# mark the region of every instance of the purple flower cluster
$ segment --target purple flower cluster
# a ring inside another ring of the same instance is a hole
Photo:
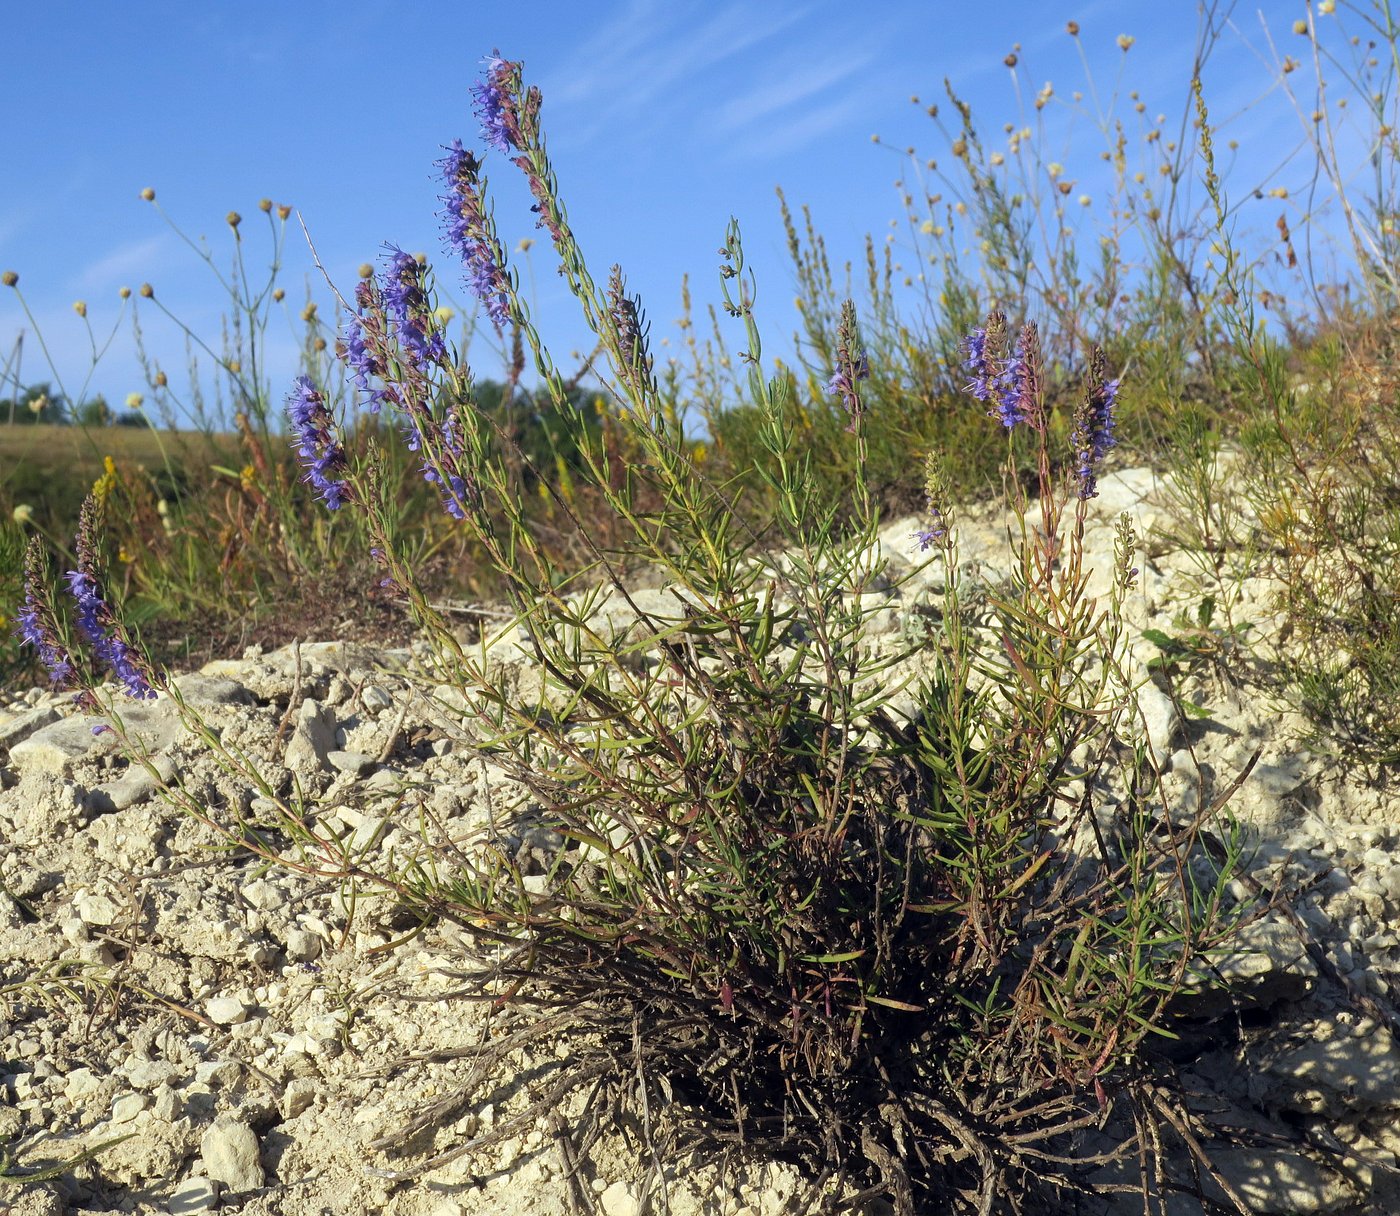
[[[869,379],[869,368],[867,356],[863,352],[854,358],[848,367],[839,367],[828,380],[825,387],[828,393],[841,398],[846,409],[854,414],[857,408],[855,383]]]
[[[975,329],[963,339],[962,347],[965,357],[964,368],[972,378],[965,388],[975,399],[985,402],[990,400],[995,393],[999,369],[1000,341],[1004,324],[999,313],[993,313],[985,326]]]
[[[382,277],[381,295],[386,315],[392,320],[400,345],[418,370],[425,371],[429,365],[441,362],[447,356],[443,334],[433,326],[432,312],[424,285],[424,271],[416,259],[397,247],[390,246],[386,269]]]
[[[1035,324],[1030,321],[1023,327],[1014,353],[1009,359],[1003,356],[1006,334],[1005,319],[1000,312],[992,312],[984,326],[973,331],[964,339],[962,346],[965,357],[964,368],[972,378],[965,388],[976,400],[993,403],[991,415],[998,418],[1008,430],[1023,422],[1036,423],[1040,416],[1040,403],[1042,384],[1038,336]]]
[[[505,60],[496,51],[484,61],[488,67],[481,81],[472,86],[473,109],[481,124],[483,138],[494,148],[506,155],[522,147],[522,143],[516,106],[518,63]]]
[[[25,553],[24,570],[25,597],[22,608],[16,615],[17,627],[16,632],[21,641],[35,649],[48,672],[52,683],[60,687],[69,685],[75,675],[75,667],[69,652],[59,638],[55,615],[44,576],[45,565],[43,541],[37,536],[30,541]]]
[[[653,364],[648,345],[649,326],[641,307],[640,297],[627,296],[625,282],[620,265],[614,265],[611,269],[608,290],[608,313],[616,336],[621,375],[627,382],[650,383]]]
[[[76,542],[77,568],[66,572],[67,587],[74,604],[74,618],[78,632],[90,644],[97,659],[117,677],[127,695],[138,700],[156,697],[150,666],[128,640],[121,622],[102,596],[97,575],[97,536],[99,505],[91,495],[83,503]],[[19,639],[36,650],[55,686],[72,687],[78,683],[77,664],[61,638],[58,617],[47,583],[47,564],[42,540],[34,537],[26,550],[24,562],[25,600],[16,620]],[[78,700],[93,710],[100,708],[89,690],[79,692]]]
[[[935,519],[929,527],[918,530],[911,535],[918,544],[920,552],[925,552],[934,545],[940,543],[946,535],[946,530],[939,517],[939,512],[933,512]]]
[[[366,316],[378,308],[377,292],[372,281],[362,280],[356,287],[355,295],[358,312],[349,318],[343,337],[337,346],[337,355],[351,371],[356,388],[367,395],[370,412],[377,414],[385,400],[391,400],[391,394],[383,387],[375,387],[374,380],[383,380],[386,370],[384,363],[377,353],[366,332]]]
[[[461,258],[467,272],[467,283],[484,307],[493,324],[499,330],[505,327],[509,319],[509,283],[493,228],[485,214],[478,182],[479,163],[473,153],[465,149],[460,140],[455,140],[447,149],[448,156],[437,162],[448,191],[440,198],[445,207],[447,243]]]
[[[856,314],[852,301],[847,300],[843,303],[837,335],[836,369],[825,385],[829,394],[839,397],[851,420],[846,430],[855,433],[864,409],[857,383],[869,378],[870,371],[867,357],[860,345]]]
[[[443,509],[456,520],[466,519],[467,510],[479,500],[475,479],[469,473],[469,463],[465,449],[460,407],[454,402],[447,405],[442,423],[430,422],[425,428],[429,455],[423,460],[422,471],[425,481],[440,486]]]
[[[76,606],[76,623],[79,633],[92,645],[94,654],[120,681],[126,694],[135,699],[150,699],[156,697],[145,663],[121,634],[114,614],[102,596],[96,579],[84,561],[80,545],[79,569],[66,572],[69,590]]]
[[[1115,445],[1115,412],[1120,379],[1104,380],[1105,360],[1102,351],[1095,347],[1091,357],[1088,383],[1084,394],[1075,410],[1072,443],[1077,461],[1075,472],[1081,500],[1097,497],[1097,470],[1108,451]]]
[[[307,472],[304,480],[310,484],[329,509],[336,511],[349,497],[349,483],[332,475],[346,468],[345,452],[334,433],[334,421],[323,396],[308,376],[303,375],[296,378],[287,406],[299,456]]]

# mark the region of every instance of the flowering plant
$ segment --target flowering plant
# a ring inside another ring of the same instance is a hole
[[[703,467],[657,379],[644,312],[615,266],[604,290],[594,283],[570,226],[540,133],[541,96],[516,63],[494,56],[475,97],[486,143],[523,171],[560,266],[606,356],[605,388],[634,458],[623,465],[587,424],[539,336],[495,230],[477,156],[454,142],[443,162],[447,244],[492,323],[518,333],[570,439],[569,479],[590,485],[614,524],[611,543],[476,401],[471,372],[439,325],[431,270],[394,247],[346,306],[339,352],[364,403],[397,419],[427,481],[506,588],[510,626],[466,643],[428,600],[395,538],[372,451],[353,455],[323,391],[303,377],[289,395],[289,421],[307,481],[330,509],[363,511],[385,584],[401,594],[437,653],[435,680],[452,685],[463,738],[530,790],[560,844],[540,875],[484,835],[472,845],[425,821],[418,855],[392,872],[353,862],[353,881],[387,888],[423,916],[470,926],[480,946],[474,976],[485,991],[549,1013],[477,1051],[491,1065],[542,1031],[579,1033],[562,1079],[531,1108],[541,1114],[570,1095],[667,1114],[644,1123],[670,1156],[727,1144],[806,1161],[818,1189],[888,1196],[900,1216],[941,1206],[985,1212],[1028,1187],[1047,1197],[1090,1188],[1103,1164],[1158,1152],[1154,1126],[1175,1116],[1162,1090],[1146,1085],[1148,1036],[1166,1032],[1170,1003],[1232,929],[1226,893],[1235,862],[1190,866],[1205,817],[1180,825],[1153,803],[1154,770],[1132,736],[1120,610],[1135,581],[1133,529],[1120,520],[1106,606],[1089,596],[1084,523],[1112,430],[1116,388],[1096,355],[1074,426],[1075,465],[1067,483],[1054,480],[1035,326],[1026,324],[1010,357],[997,313],[966,344],[973,390],[1008,427],[1029,425],[1038,441],[1040,513],[1012,545],[1012,576],[980,618],[964,597],[954,507],[932,459],[919,548],[944,567],[937,643],[881,643],[872,625],[899,586],[864,471],[868,361],[854,305],[844,306],[829,387],[846,413],[855,466],[848,492],[829,504],[797,448],[791,379],[767,377],[738,223],[725,235],[720,272],[726,311],[741,327],[760,424],[756,476],[771,491],[772,516],[755,529]],[[134,695],[152,687],[100,597],[90,557],[70,579],[80,631]],[[520,469],[550,496],[588,561],[582,572],[560,567],[521,508]],[[74,672],[36,563],[24,628],[57,677]],[[1065,1145],[1092,1123],[1116,1129],[1103,1152],[1075,1159]],[[662,590],[643,597],[622,574],[645,565]]]

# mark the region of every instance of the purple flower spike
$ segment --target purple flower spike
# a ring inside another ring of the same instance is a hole
[[[493,147],[507,155],[522,147],[515,98],[516,88],[515,75],[521,65],[502,59],[497,51],[484,61],[488,67],[481,81],[471,88],[474,112],[480,121],[483,138]]]
[[[386,312],[392,320],[400,343],[419,371],[425,371],[430,364],[441,362],[447,353],[442,333],[433,326],[429,301],[423,285],[423,269],[414,257],[391,245],[383,279],[382,296]]]
[[[330,510],[336,510],[349,498],[348,482],[331,476],[347,467],[344,449],[335,437],[333,419],[323,397],[308,376],[298,376],[286,408],[297,440],[297,447],[301,462],[307,471],[305,478]]]
[[[988,401],[993,396],[995,375],[993,364],[987,353],[988,335],[987,326],[973,330],[963,340],[962,346],[965,356],[964,369],[973,377],[964,389],[979,401]]]
[[[1041,363],[1037,329],[1034,322],[1027,322],[1022,329],[1014,356],[995,378],[996,415],[1008,430],[1022,422],[1037,423],[1041,416]]]
[[[45,577],[44,547],[41,538],[35,537],[30,541],[25,553],[24,568],[25,597],[21,608],[16,615],[16,632],[21,641],[36,650],[54,686],[61,687],[70,685],[76,672],[72,658],[59,638],[53,606]]]
[[[1096,347],[1091,355],[1088,383],[1084,395],[1075,411],[1072,443],[1077,459],[1075,475],[1079,487],[1078,496],[1082,499],[1097,497],[1097,470],[1106,454],[1117,443],[1114,435],[1116,406],[1120,380],[1104,380],[1105,359],[1101,350]]]
[[[479,163],[473,154],[464,148],[460,140],[456,140],[446,149],[449,154],[438,163],[448,192],[440,198],[445,208],[447,244],[461,257],[465,268],[467,284],[479,300],[496,328],[502,330],[509,321],[509,283],[492,228],[487,221],[478,183]]]
[[[67,572],[65,576],[76,611],[75,619],[78,630],[92,646],[95,655],[120,681],[126,694],[134,699],[150,699],[157,696],[151,682],[150,668],[138,652],[129,644],[120,621],[104,598],[96,575],[98,516],[97,502],[90,496],[82,506],[76,545],[78,568]]]
[[[848,299],[843,303],[837,336],[836,368],[826,385],[827,392],[840,398],[851,419],[846,431],[854,433],[865,410],[857,384],[868,379],[870,372],[867,356],[860,347],[857,319],[853,302]]]
[[[975,399],[984,402],[992,401],[1001,385],[1002,365],[1006,334],[1006,322],[1002,313],[993,310],[988,316],[984,326],[974,330],[963,340],[962,347],[965,356],[964,369],[972,378],[965,388]]]

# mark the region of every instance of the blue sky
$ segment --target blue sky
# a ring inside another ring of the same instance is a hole
[[[1124,93],[1140,89],[1148,120],[1161,111],[1171,129],[1181,116],[1199,15],[1193,0],[1006,0],[994,5],[943,2],[746,4],[661,0],[444,3],[128,0],[124,4],[16,4],[6,16],[6,115],[0,130],[0,269],[14,270],[70,394],[100,391],[116,404],[143,385],[127,320],[92,375],[87,333],[71,304],[81,298],[101,341],[119,314],[118,288],[151,282],[161,302],[216,345],[223,303],[214,277],[138,192],[152,186],[165,213],[227,268],[232,245],[224,214],[241,212],[250,272],[269,260],[260,197],[295,206],[332,277],[347,294],[359,267],[390,241],[434,257],[445,285],[459,280],[440,243],[432,163],[454,136],[481,147],[467,92],[492,48],[525,63],[526,78],[543,89],[545,129],[565,198],[596,278],[619,261],[650,312],[655,340],[674,335],[682,276],[688,273],[698,308],[717,302],[717,252],[730,214],[739,218],[759,281],[759,319],[772,351],[791,354],[793,283],[773,189],[811,207],[834,261],[861,260],[865,233],[895,236],[896,257],[908,258],[896,181],[909,166],[896,150],[914,145],[921,159],[947,157],[947,144],[912,95],[939,101],[944,76],[973,104],[988,148],[1000,146],[1002,121],[1020,125],[1038,88],[1053,80],[1056,95],[1043,116],[1050,152],[1084,162],[1075,189],[1094,193],[1101,136],[1094,130],[1092,97],[1073,103],[1089,64],[1103,109],[1117,90],[1119,113],[1136,122]],[[1241,143],[1233,180],[1252,185],[1284,162],[1300,131],[1261,63],[1267,26],[1282,52],[1300,53],[1288,27],[1306,11],[1302,0],[1239,6],[1205,77],[1214,115]],[[565,369],[586,333],[541,240],[520,264],[546,338]],[[273,386],[297,373],[293,323],[309,288],[326,313],[331,302],[294,223],[289,229],[282,278],[292,309],[269,332]],[[507,247],[537,234],[514,169],[496,156],[486,162]],[[33,327],[11,291],[0,289],[0,366],[23,330],[21,381],[49,380]],[[139,314],[148,350],[176,384],[186,363],[182,337],[147,304]],[[1240,214],[1243,225],[1270,229],[1278,207]],[[497,365],[486,347],[472,348],[483,376]],[[1137,39],[1126,54],[1114,41],[1123,33]],[[1078,43],[1064,32],[1068,19],[1080,24]],[[1002,61],[1020,43],[1015,73]],[[1097,195],[1077,222],[1091,222]]]

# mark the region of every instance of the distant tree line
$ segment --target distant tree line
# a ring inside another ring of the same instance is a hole
[[[145,426],[145,417],[137,410],[116,411],[101,394],[86,398],[75,406],[47,382],[26,387],[16,395],[0,397],[0,424],[15,425],[47,424],[52,425],[76,425],[85,427],[120,426]]]

